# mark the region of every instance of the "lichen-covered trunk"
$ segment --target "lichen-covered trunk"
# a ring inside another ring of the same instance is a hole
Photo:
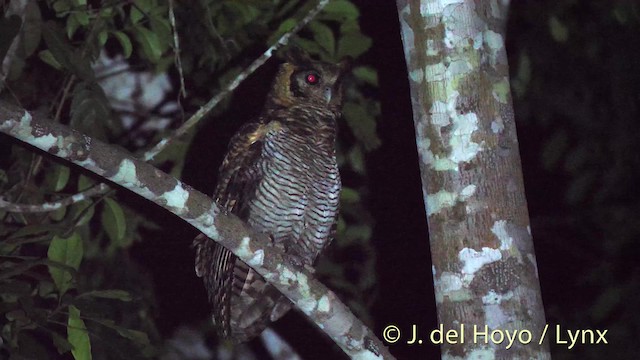
[[[547,340],[545,321],[523,183],[508,77],[508,67],[505,49],[504,32],[508,0],[398,0],[397,3],[408,70],[424,197],[428,220],[438,318],[445,331],[454,330],[465,338],[452,338],[442,344],[443,359],[511,359],[550,359]]]

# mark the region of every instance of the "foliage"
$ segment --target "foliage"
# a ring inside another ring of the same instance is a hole
[[[23,12],[0,20],[0,61],[9,53],[8,46],[14,38],[19,42],[18,52],[11,54],[5,86],[24,107],[42,109],[51,117],[92,136],[139,153],[170,133],[180,122],[180,108],[168,97],[146,108],[144,96],[133,91],[133,107],[122,106],[104,86],[109,76],[95,70],[104,57],[126,59],[135,71],[169,75],[174,89],[180,88],[176,68],[174,35],[178,37],[182,72],[190,95],[179,103],[189,113],[225,87],[254,56],[255,51],[266,49],[301,18],[316,3],[293,0],[266,1],[197,1],[186,5],[175,1],[175,29],[168,18],[170,2],[156,0],[122,1],[49,0],[40,2],[29,1]],[[0,317],[1,337],[0,357],[8,355],[32,358],[54,358],[63,355],[77,359],[101,358],[112,359],[147,358],[157,356],[164,342],[151,315],[157,306],[152,281],[128,253],[135,243],[154,244],[142,235],[162,228],[143,208],[127,201],[128,193],[113,191],[98,197],[86,199],[54,211],[35,213],[12,213],[0,209]],[[366,95],[375,92],[378,80],[374,68],[362,65],[353,67],[353,79],[346,86],[345,127],[341,129],[339,161],[346,180],[337,241],[319,267],[319,273],[365,320],[375,287],[375,254],[369,242],[373,222],[364,205],[367,199],[365,154],[380,145],[375,129],[380,110],[377,101]],[[100,180],[3,138],[0,144],[0,192],[4,200],[22,204],[40,204],[56,201],[94,186]],[[319,59],[336,61],[346,56],[357,58],[371,46],[371,40],[359,30],[359,10],[348,0],[335,0],[292,41]],[[157,165],[178,175],[183,168],[192,133],[160,155]],[[162,117],[170,119],[165,126],[148,127]],[[214,110],[214,114],[222,114],[229,100]],[[13,29],[22,22],[22,34],[1,29]],[[147,76],[130,70],[132,76]]]
[[[635,335],[640,324],[637,308],[640,279],[634,259],[639,256],[637,242],[640,232],[636,221],[640,202],[635,188],[640,178],[640,164],[636,149],[640,139],[638,98],[640,73],[637,51],[640,46],[640,7],[633,1],[602,2],[565,0],[537,4],[513,3],[510,35],[515,41],[510,49],[513,76],[514,104],[520,127],[520,140],[524,148],[531,148],[524,154],[525,180],[529,188],[544,188],[544,195],[528,194],[532,217],[532,228],[537,251],[548,321],[573,329],[608,329],[609,346],[583,346],[569,350],[561,346],[553,347],[554,359],[596,359],[604,357],[627,358],[631,348],[637,348]],[[526,153],[537,154],[528,160]],[[576,298],[575,293],[586,294]]]

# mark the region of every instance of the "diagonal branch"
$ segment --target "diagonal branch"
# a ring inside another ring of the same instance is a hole
[[[183,135],[195,125],[223,99],[237,88],[242,81],[243,81],[262,65],[279,49],[287,44],[292,36],[299,31],[315,17],[327,4],[330,0],[320,0],[317,5],[308,12],[292,29],[281,36],[278,41],[271,46],[260,56],[256,59],[231,82],[226,88],[211,99],[203,106],[182,125],[167,138],[163,139],[151,149],[142,156],[145,161],[150,161],[159,153],[167,147],[171,141]]]
[[[223,213],[212,199],[149,164],[135,158],[126,152],[94,139],[68,127],[52,122],[0,100],[0,131],[62,159],[72,162],[161,206],[184,220],[214,240],[220,243],[253,268],[287,297],[325,333],[352,358],[363,359],[394,359],[382,343],[335,295],[309,273],[288,263],[282,253],[271,245],[267,236],[256,232],[235,216]]]

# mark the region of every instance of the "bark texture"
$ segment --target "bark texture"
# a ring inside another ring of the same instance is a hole
[[[550,359],[545,330],[545,321],[525,195],[509,83],[504,33],[508,2],[500,0],[398,0],[397,4],[408,71],[425,204],[427,212],[438,318],[445,331],[452,329],[464,334],[464,341],[445,341],[442,346],[442,359]]]

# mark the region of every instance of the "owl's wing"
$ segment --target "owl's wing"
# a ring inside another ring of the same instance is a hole
[[[259,122],[246,124],[231,140],[228,151],[219,170],[219,179],[214,195],[216,202],[223,210],[234,214],[243,220],[247,220],[249,203],[255,192],[255,188],[262,177],[259,168],[255,165],[260,158],[264,139],[268,132],[275,126],[273,122],[267,124]],[[213,319],[217,328],[222,329],[222,336],[229,336],[230,328],[229,321],[232,290],[242,289],[244,281],[243,274],[234,274],[236,258],[230,251],[207,238],[203,233],[195,237],[194,244],[196,251],[195,269],[197,276],[204,278],[210,301],[213,305]]]

